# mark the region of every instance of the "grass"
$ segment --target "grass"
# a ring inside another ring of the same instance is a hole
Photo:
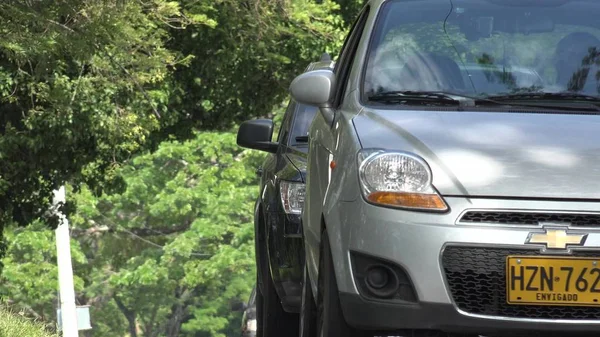
[[[57,335],[48,331],[42,323],[37,322],[4,309],[0,309],[0,337],[10,337],[14,336],[25,337],[56,337]]]

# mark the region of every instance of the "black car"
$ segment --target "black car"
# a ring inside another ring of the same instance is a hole
[[[274,337],[295,336],[298,332],[298,314],[300,310],[304,254],[302,237],[301,214],[305,193],[304,186],[308,145],[308,129],[317,111],[316,107],[297,103],[291,99],[287,108],[276,140],[272,141],[273,121],[268,119],[257,119],[243,122],[238,131],[237,144],[243,147],[265,151],[269,154],[257,172],[260,177],[260,188],[255,209],[255,237],[257,272],[257,337]],[[310,64],[307,70],[333,67],[331,61],[324,60]]]

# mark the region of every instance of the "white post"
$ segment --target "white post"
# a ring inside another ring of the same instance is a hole
[[[55,213],[59,218],[59,225],[55,231],[56,235],[57,258],[60,298],[61,315],[62,325],[63,337],[78,337],[77,314],[76,308],[72,265],[71,258],[69,225],[66,216],[60,212]],[[61,202],[65,203],[65,188],[63,185],[60,189],[54,192],[54,202],[55,206]]]

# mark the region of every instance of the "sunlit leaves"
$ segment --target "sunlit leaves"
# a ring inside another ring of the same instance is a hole
[[[164,332],[168,323],[183,328],[182,336],[201,331],[209,336],[222,336],[239,327],[239,315],[228,310],[229,299],[246,298],[255,276],[252,209],[257,193],[257,183],[253,168],[264,158],[264,154],[237,147],[233,132],[196,132],[195,139],[181,143],[174,141],[164,142],[154,153],[138,156],[118,170],[128,186],[125,192],[96,198],[86,187],[76,194],[69,188],[67,198],[77,203],[77,212],[70,218],[74,237],[72,249],[77,296],[81,304],[92,304],[92,316],[103,318],[94,320],[99,335],[114,336],[122,335],[127,325],[126,315],[118,305],[134,314],[144,336]],[[54,233],[41,222],[26,228],[11,229],[7,232],[8,252],[3,261],[6,265],[4,283],[0,290],[6,300],[12,300],[32,309],[37,315],[54,317],[53,304],[56,299],[57,279]],[[174,314],[177,307],[191,315],[185,319]],[[123,325],[113,324],[109,317],[119,320]]]
[[[8,248],[5,256],[2,260],[4,268],[0,281],[0,295],[5,303],[12,303],[14,307],[25,312],[31,316],[34,311],[38,316],[54,315],[54,306],[58,289],[58,271],[56,263],[56,251],[54,231],[48,229],[45,224],[37,223],[25,228],[10,228],[5,231],[5,238]],[[84,265],[88,262],[77,241],[72,241],[71,246],[72,262],[76,267]],[[82,291],[85,283],[84,279],[78,275],[75,275],[74,283],[76,291]]]
[[[121,170],[129,189],[123,194],[104,197],[100,202],[99,209],[103,214],[94,218],[94,225],[104,224],[113,228],[126,228],[133,232],[141,227],[155,230],[157,234],[143,237],[155,244],[147,244],[110,276],[110,282],[125,304],[142,316],[152,314],[158,305],[170,304],[164,308],[163,320],[168,320],[171,306],[178,300],[175,291],[193,293],[194,299],[180,300],[190,313],[204,314],[203,320],[212,322],[202,327],[189,323],[185,329],[212,331],[213,336],[219,336],[219,330],[228,326],[228,320],[223,317],[229,298],[247,294],[254,271],[252,219],[250,215],[257,187],[252,168],[263,155],[243,150],[235,144],[235,135],[231,133],[198,133],[194,140],[183,143],[165,142],[152,154],[138,157]],[[152,289],[162,289],[150,301],[147,296]],[[182,231],[169,234],[163,234],[183,224]],[[222,292],[230,292],[230,297],[222,299]],[[127,240],[131,242],[140,241],[131,235]],[[229,289],[232,281],[235,285],[235,290]],[[156,323],[155,329],[160,329],[160,324]],[[210,308],[209,303],[216,307]],[[107,237],[101,240],[111,240]]]
[[[254,0],[241,2],[236,0],[208,1],[186,1],[181,1],[185,13],[211,13],[218,24],[213,28],[205,25],[197,25],[183,31],[174,31],[171,46],[195,57],[189,68],[177,70],[175,77],[181,91],[173,105],[182,116],[178,132],[192,125],[204,129],[220,128],[225,129],[248,118],[268,115],[273,107],[286,97],[289,84],[294,77],[304,70],[310,62],[317,61],[323,52],[337,53],[343,40],[344,24],[339,16],[331,13],[338,7],[334,2],[326,1],[320,4],[309,0],[279,1],[275,0],[263,1]],[[207,11],[208,3],[215,12]]]
[[[0,17],[5,24],[1,29],[3,38],[0,44],[0,155],[4,163],[0,168],[0,185],[5,186],[0,192],[0,210],[3,222],[14,220],[24,225],[41,214],[48,203],[51,190],[68,179],[72,184],[88,183],[96,193],[106,188],[120,188],[120,181],[116,173],[119,163],[145,147],[150,133],[160,130],[160,119],[169,120],[169,78],[174,65],[190,61],[183,54],[164,48],[170,30],[203,23],[185,15],[177,2],[163,0],[143,1],[91,1],[71,0],[58,2],[46,0],[28,3],[10,2],[0,4]]]
[[[63,182],[69,182],[67,200],[76,203],[77,211],[69,215],[73,228],[73,252],[78,302],[91,305],[95,336],[124,336],[131,325],[142,335],[159,335],[171,331],[172,335],[225,336],[239,329],[239,313],[229,312],[228,299],[247,296],[254,280],[253,207],[258,191],[254,172],[265,154],[237,147],[233,127],[242,120],[259,116],[274,116],[278,128],[290,80],[325,51],[336,54],[343,39],[344,25],[334,2],[301,0],[237,1],[231,0],[57,1],[43,0],[16,5],[16,1],[0,4],[0,16],[5,24],[0,29],[0,152],[0,211],[3,223],[14,220],[26,225],[47,208],[49,192]],[[34,227],[7,231],[8,254],[1,293],[47,318],[54,316],[57,283],[53,232],[46,228],[50,223],[35,222]],[[184,136],[190,141],[176,142]]]

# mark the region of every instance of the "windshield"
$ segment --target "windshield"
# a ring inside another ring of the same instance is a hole
[[[547,92],[551,93],[568,91],[597,96],[599,92],[600,34],[599,26],[600,2],[596,1],[471,0],[420,0],[407,1],[388,1],[382,6],[369,49],[363,90],[366,97],[383,92],[406,91],[440,91],[482,96],[528,92]]]

